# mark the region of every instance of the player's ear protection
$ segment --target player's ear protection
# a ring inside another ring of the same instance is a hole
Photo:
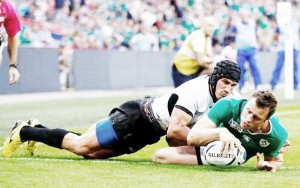
[[[212,92],[215,103],[216,98],[215,93],[216,89],[217,81],[222,78],[227,78],[234,81],[238,83],[240,79],[241,75],[241,71],[238,65],[235,63],[229,60],[223,60],[219,62],[218,62],[214,68],[214,70],[209,79],[209,84],[210,84],[212,88]]]

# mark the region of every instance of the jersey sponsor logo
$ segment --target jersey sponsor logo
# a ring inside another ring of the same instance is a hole
[[[241,136],[243,137],[245,141],[249,142],[251,138],[249,136],[245,135]]]
[[[235,129],[239,132],[241,133],[243,130],[237,122],[236,122],[232,119],[227,123],[231,126],[230,127]]]
[[[263,139],[262,138],[259,142],[260,146],[262,147],[266,147],[270,145],[270,144],[267,140]]]

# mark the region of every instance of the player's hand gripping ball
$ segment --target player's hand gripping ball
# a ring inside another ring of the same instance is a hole
[[[208,144],[205,151],[205,158],[208,163],[208,164],[212,165],[221,166],[229,166],[227,165],[235,166],[242,165],[245,161],[247,156],[246,152],[240,152],[236,147],[233,152],[227,153],[222,153],[221,150],[223,143],[222,141],[215,141]]]

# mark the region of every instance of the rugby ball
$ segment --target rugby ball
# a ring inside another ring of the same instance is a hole
[[[204,152],[204,156],[207,163],[211,165],[222,166],[229,166],[227,165],[235,166],[242,165],[245,161],[247,156],[246,152],[240,152],[236,147],[233,152],[234,153],[222,153],[221,150],[222,145],[223,147],[223,142],[221,141],[215,141],[208,144]]]

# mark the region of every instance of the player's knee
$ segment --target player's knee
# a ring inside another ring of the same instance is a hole
[[[90,151],[88,147],[84,145],[77,145],[73,147],[73,152],[78,155],[84,155],[90,153]]]
[[[79,138],[81,137],[77,137],[72,139],[72,142],[69,142],[69,148],[65,148],[70,150],[74,153],[78,155],[84,155],[90,153],[90,149],[86,143],[82,141],[83,140]]]

